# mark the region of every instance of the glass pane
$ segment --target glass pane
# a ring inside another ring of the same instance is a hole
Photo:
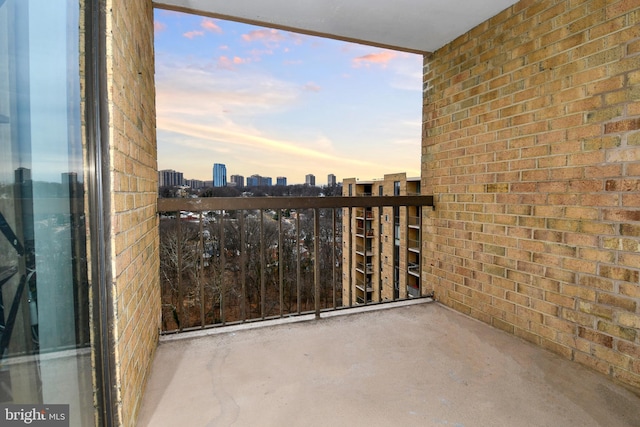
[[[76,0],[50,2],[18,0],[0,0],[0,332],[0,403],[19,403],[70,404],[70,425],[93,425],[93,395],[89,330],[89,309],[86,258],[80,101],[79,4]]]

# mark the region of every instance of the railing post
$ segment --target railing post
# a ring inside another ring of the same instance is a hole
[[[225,234],[224,209],[220,213],[220,219],[219,223],[220,229],[220,243],[219,247],[220,253],[220,281],[221,279],[220,288],[220,310],[221,322],[223,326],[226,322],[226,313],[225,309],[226,299],[226,273]]]
[[[377,223],[378,230],[377,234],[378,238],[378,242],[377,271],[377,285],[378,303],[382,302],[383,298],[382,294],[383,288],[382,272],[383,240],[382,226],[383,212],[383,206],[381,205],[377,207],[378,213],[377,217],[378,219],[378,225]]]
[[[183,300],[182,277],[182,243],[181,220],[181,211],[177,211],[177,269],[178,291],[178,324],[179,331],[182,331],[184,327],[184,304]]]
[[[300,288],[301,281],[301,259],[300,248],[300,210],[296,210],[296,240],[295,245],[297,258],[296,256],[297,263],[296,268],[297,281],[296,279],[297,306],[297,313],[301,315],[301,286]]]
[[[348,243],[347,248],[349,252],[348,255],[348,285],[349,307],[353,307],[353,253],[354,249],[353,244],[353,221],[352,216],[353,212],[353,208],[349,206],[348,211]]]
[[[336,227],[336,208],[331,208],[332,216],[332,254],[331,258],[332,262],[332,292],[333,308],[335,309],[337,308],[336,293],[336,271],[337,267],[336,252],[336,242],[337,238]]]
[[[284,312],[283,308],[284,304],[284,287],[283,260],[283,238],[282,215],[282,209],[277,209],[278,217],[278,261],[279,283],[279,297],[280,313],[280,317],[283,317]]]
[[[242,322],[245,322],[247,318],[246,307],[247,292],[246,289],[246,240],[244,223],[245,211],[241,209],[240,214],[240,225],[239,229],[240,237],[240,253],[241,275],[241,318]]]
[[[314,211],[314,299],[315,315],[316,319],[320,319],[320,259],[319,255],[320,233],[320,212],[319,208],[315,208]]]
[[[198,274],[200,305],[200,311],[201,327],[204,328],[205,326],[205,304],[204,281],[204,249],[203,226],[203,215],[201,210],[199,213],[199,250],[197,251],[198,261]]]
[[[260,278],[261,288],[261,318],[264,320],[266,316],[266,276],[265,272],[266,268],[265,257],[265,242],[264,219],[264,211],[262,208],[260,211],[260,252],[261,274]]]

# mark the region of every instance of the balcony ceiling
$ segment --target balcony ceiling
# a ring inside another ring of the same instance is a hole
[[[432,52],[513,4],[515,0],[396,0],[390,1],[350,0],[178,0],[158,0],[153,3],[158,8],[174,10],[310,34],[418,53]]]

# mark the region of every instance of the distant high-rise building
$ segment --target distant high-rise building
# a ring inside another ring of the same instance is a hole
[[[244,176],[240,175],[231,175],[230,178],[230,182],[234,184],[235,187],[244,187],[245,185],[244,180]]]
[[[261,177],[258,175],[253,175],[249,177],[247,177],[247,187],[256,187],[260,185],[260,181]]]
[[[327,185],[330,186],[335,186],[336,184],[336,176],[333,174],[329,174],[327,180]]]
[[[213,168],[213,187],[224,187],[227,185],[226,170],[226,165],[218,163],[214,163]]]
[[[174,170],[159,170],[158,173],[158,183],[159,187],[170,187],[181,186],[185,185],[185,181],[182,172],[178,172]]]
[[[281,186],[286,186],[287,184],[287,178],[285,177],[280,176],[276,178],[276,185]]]
[[[315,176],[312,174],[307,174],[305,177],[305,184],[310,186],[314,186],[316,185],[315,180]]]
[[[416,297],[421,295],[422,268],[421,247],[422,207],[417,206],[401,207],[365,208],[343,209],[343,224],[352,230],[349,234],[351,240],[346,242],[343,258],[343,304],[348,305],[350,297],[356,303],[394,300],[400,298]],[[419,177],[408,178],[405,173],[386,174],[382,180],[358,181],[354,178],[343,179],[343,196],[402,196],[420,194],[421,181]],[[379,269],[373,266],[380,265]]]
[[[190,188],[195,190],[205,188],[205,181],[194,179],[190,179],[192,180],[187,179],[186,181],[185,179],[185,185],[189,186]]]
[[[272,186],[272,178],[270,177],[264,177],[257,174],[255,174],[247,178],[247,187],[264,186]]]

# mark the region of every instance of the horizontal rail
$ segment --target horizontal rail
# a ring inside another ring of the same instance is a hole
[[[161,198],[157,200],[158,205],[157,212],[168,212],[181,210],[194,211],[223,210],[291,209],[302,208],[338,208],[361,207],[376,207],[383,206],[387,207],[414,206],[433,206],[433,196],[424,195],[422,196],[401,196],[331,197],[221,197],[199,198]]]

